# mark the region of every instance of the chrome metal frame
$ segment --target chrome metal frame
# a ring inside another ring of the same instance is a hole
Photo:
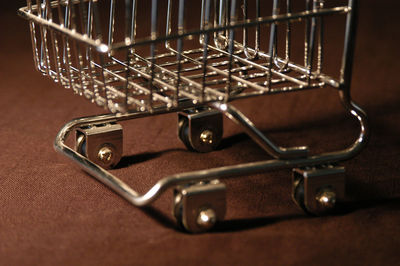
[[[332,8],[324,8],[324,0],[305,0],[306,10],[299,12],[291,13],[292,0],[285,0],[286,12],[279,13],[280,0],[272,0],[272,15],[260,17],[260,1],[256,0],[256,17],[249,18],[247,12],[247,0],[243,0],[243,16],[238,16],[237,0],[225,1],[202,0],[201,21],[200,29],[184,29],[184,0],[179,0],[177,30],[173,31],[171,25],[172,0],[168,1],[167,19],[165,35],[158,35],[158,0],[151,0],[151,33],[146,38],[136,38],[137,0],[126,1],[125,26],[125,38],[123,42],[114,42],[116,0],[110,0],[108,33],[101,32],[98,10],[98,0],[37,0],[35,5],[27,0],[27,6],[19,10],[20,15],[29,20],[35,64],[38,70],[66,87],[115,113],[111,114],[76,119],[66,124],[57,135],[54,146],[57,151],[71,159],[97,179],[136,206],[144,206],[152,203],[166,190],[177,185],[206,180],[230,178],[263,172],[272,169],[301,167],[334,163],[352,158],[365,146],[368,136],[367,118],[365,112],[350,99],[350,86],[356,25],[357,0],[349,0],[348,5]],[[183,110],[206,105],[220,111],[230,119],[243,127],[244,131],[275,159],[178,174],[161,179],[148,191],[141,195],[119,179],[65,144],[68,135],[77,128],[95,124],[116,122]],[[256,128],[250,120],[228,102],[245,97],[310,89],[330,86],[337,89],[344,108],[361,123],[359,136],[351,146],[343,150],[309,156],[307,147],[284,148],[277,146]],[[323,73],[323,18],[329,15],[343,15],[347,17],[341,72],[339,81]],[[292,24],[298,21],[306,21],[304,63],[292,62],[290,50],[292,43]],[[278,57],[277,33],[278,24],[285,24],[286,34],[284,57]],[[261,27],[270,26],[268,53],[261,50]],[[199,49],[184,50],[184,42],[194,36],[199,38]],[[249,43],[247,30],[255,29],[254,48]],[[150,47],[150,55],[146,57],[136,52],[142,47]],[[156,48],[163,43],[167,51],[159,54]],[[238,30],[242,31],[242,42],[238,41],[235,35]],[[115,55],[122,51],[125,55],[124,59]]]
[[[159,180],[152,188],[142,195],[141,195],[118,178],[78,153],[66,145],[65,141],[69,134],[76,128],[93,124],[117,122],[170,112],[178,111],[164,109],[156,110],[151,114],[142,112],[130,113],[119,115],[113,114],[89,117],[76,119],[66,124],[58,134],[55,141],[54,146],[57,151],[69,158],[98,180],[108,186],[118,194],[136,206],[145,206],[150,204],[154,201],[165,191],[170,188],[183,184],[199,181],[240,177],[264,172],[268,170],[301,167],[334,163],[350,159],[359,153],[366,144],[368,135],[368,130],[366,122],[366,115],[361,109],[342,94],[341,98],[345,107],[360,123],[360,134],[354,143],[349,147],[343,150],[312,156],[287,159],[276,159],[235,165],[205,170],[183,173],[170,176]],[[263,146],[267,146],[271,149],[280,150],[280,148],[270,143],[265,136],[259,139],[257,128],[250,123],[241,122],[246,119],[237,110],[228,104],[214,104],[213,107],[217,108],[227,116],[238,117],[242,117],[236,120],[251,132],[249,135],[255,140]],[[253,138],[253,134],[258,137]]]

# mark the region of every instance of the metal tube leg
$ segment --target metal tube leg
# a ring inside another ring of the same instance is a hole
[[[104,169],[78,153],[66,145],[65,141],[71,131],[81,126],[93,123],[106,123],[115,122],[143,117],[150,114],[140,113],[134,113],[117,116],[118,115],[107,115],[76,119],[66,124],[57,135],[54,145],[56,150],[72,160],[97,179],[108,186],[117,193],[134,205],[139,207],[150,204],[154,201],[167,189],[181,184],[186,184],[191,182],[236,177],[264,172],[269,170],[276,169],[290,168],[326,164],[347,160],[358,154],[365,145],[368,138],[368,130],[365,113],[347,98],[345,94],[341,94],[344,105],[349,112],[359,120],[361,129],[359,136],[355,142],[349,147],[343,150],[302,158],[284,160],[280,159],[248,163],[205,170],[196,171],[178,174],[167,177],[160,180],[148,191],[142,196],[119,179]]]
[[[278,147],[261,132],[255,126],[246,116],[234,107],[231,105],[217,102],[211,104],[212,107],[219,110],[223,113],[230,119],[243,127],[244,131],[262,148],[272,156],[277,159],[285,159],[302,158],[307,157],[308,153],[308,148],[304,146],[287,148]]]

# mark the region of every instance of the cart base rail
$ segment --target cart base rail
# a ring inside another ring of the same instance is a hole
[[[292,154],[290,158],[276,159],[247,163],[210,169],[177,174],[160,179],[156,184],[145,193],[141,195],[121,180],[104,169],[100,166],[66,145],[65,140],[71,132],[79,127],[103,123],[111,123],[153,115],[172,112],[177,110],[163,109],[157,110],[152,113],[147,113],[140,112],[124,114],[111,114],[99,116],[88,117],[76,119],[66,124],[57,135],[54,146],[56,150],[69,158],[76,163],[95,178],[106,185],[118,194],[134,205],[140,207],[148,205],[155,201],[162,193],[171,188],[193,184],[200,182],[208,182],[215,180],[230,178],[260,173],[273,169],[296,168],[324,165],[328,165],[342,161],[348,160],[358,154],[365,145],[367,141],[369,133],[366,116],[363,110],[350,100],[349,95],[340,90],[340,95],[344,106],[349,113],[357,119],[360,125],[360,132],[358,137],[351,146],[343,150],[311,156],[304,156],[305,148],[297,148],[293,149],[297,157]],[[274,155],[272,147],[280,150],[273,144],[265,137],[257,134],[261,134],[245,116],[237,111],[234,107],[228,104],[215,104],[211,107],[216,108],[229,118],[242,125],[249,130],[245,131],[263,147]],[[324,200],[327,200],[329,193],[324,193]],[[192,230],[197,232],[198,228]]]

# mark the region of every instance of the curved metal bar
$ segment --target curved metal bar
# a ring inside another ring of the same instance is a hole
[[[267,170],[300,167],[315,165],[327,164],[347,160],[357,155],[367,142],[369,132],[366,119],[366,115],[364,111],[350,100],[349,90],[345,91],[340,91],[340,96],[346,110],[350,113],[359,121],[361,130],[359,136],[351,146],[343,150],[304,158],[288,159],[284,160],[278,159],[248,163],[205,170],[189,172],[173,175],[160,180],[149,190],[144,194],[141,195],[115,176],[105,170],[70,148],[64,143],[70,132],[77,127],[96,123],[113,122],[137,118],[159,113],[171,112],[174,110],[161,110],[154,113],[145,113],[141,112],[124,114],[114,114],[76,119],[66,124],[57,135],[54,145],[55,149],[80,165],[83,169],[134,205],[139,207],[148,205],[155,201],[161,194],[169,188],[177,185],[204,180],[219,179],[229,178],[252,174],[261,173]]]
[[[255,45],[254,52],[252,55],[249,51],[248,44],[248,31],[247,33],[248,28],[246,27],[243,28],[243,51],[245,55],[248,60],[253,60],[257,58],[260,50],[260,25],[256,25],[255,38]],[[248,19],[248,11],[247,0],[243,0],[243,7],[242,5],[243,13],[243,19],[246,20]],[[256,18],[260,18],[260,1],[258,0],[256,2]]]
[[[353,144],[349,148],[345,150],[347,155],[348,156],[343,156],[343,160],[347,160],[357,155],[364,147],[368,141],[370,133],[368,122],[367,115],[363,109],[351,100],[350,92],[347,88],[346,90],[338,90],[339,94],[342,104],[347,111],[359,121],[360,125],[360,132],[359,136]]]
[[[217,102],[211,104],[212,107],[219,110],[223,113],[230,119],[235,122],[239,125],[243,127],[244,130],[258,145],[272,156],[277,159],[291,159],[295,158],[306,157],[308,153],[308,148],[303,146],[299,147],[294,147],[288,148],[278,147],[261,132],[255,126],[244,114],[231,105]]]
[[[214,2],[214,27],[222,26],[226,26],[227,25],[228,17],[228,4],[226,0],[220,0],[219,3],[219,8],[217,12],[217,9],[218,1],[216,0]],[[215,31],[213,35],[214,45],[220,49],[224,50],[227,49],[228,45],[228,40],[227,35],[228,37],[228,31],[225,31],[225,33]],[[224,34],[225,34],[224,39],[223,37],[224,43],[220,43],[220,37]]]
[[[155,200],[155,194],[159,194],[166,189],[171,186],[166,180],[158,182],[157,184],[144,195],[140,195],[126,184],[122,181],[101,167],[67,146],[65,142],[71,132],[78,127],[103,123],[110,123],[145,117],[147,116],[177,111],[172,109],[161,109],[159,110],[155,109],[152,113],[148,112],[136,112],[124,114],[110,114],[97,116],[78,118],[71,121],[64,125],[64,126],[57,135],[54,143],[54,147],[57,152],[59,152],[78,164],[86,171],[98,180],[106,185],[121,196],[136,206],[143,206]]]

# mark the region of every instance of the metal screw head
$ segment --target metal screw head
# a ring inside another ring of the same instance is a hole
[[[320,208],[324,211],[326,211],[330,210],[334,208],[336,203],[336,194],[333,190],[329,189],[327,189],[322,191],[317,194],[316,199]]]
[[[209,130],[204,130],[200,135],[200,140],[205,144],[209,144],[209,145],[213,144],[213,132]]]
[[[200,212],[197,218],[197,224],[204,229],[207,230],[211,228],[215,225],[217,219],[216,214],[214,210],[210,208],[206,209],[201,211]]]
[[[112,161],[113,157],[113,151],[110,147],[106,146],[105,146],[101,148],[98,153],[98,157],[104,164],[108,164]]]

